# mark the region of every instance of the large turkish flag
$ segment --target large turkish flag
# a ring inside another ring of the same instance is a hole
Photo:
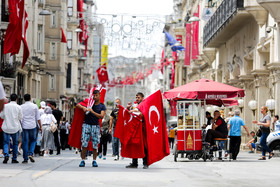
[[[106,65],[103,65],[99,67],[96,72],[97,72],[97,74],[100,84],[104,84],[104,83],[109,81],[107,70],[107,69]]]
[[[121,145],[121,155],[122,157],[133,158],[143,158],[145,157],[144,148],[143,135],[142,126],[142,122],[139,116],[134,115],[129,113],[123,106],[119,105],[119,110],[117,122],[114,133],[114,137],[116,137],[120,139]]]
[[[159,90],[154,93],[142,101],[137,107],[141,112],[144,115],[146,132],[147,144],[147,164],[150,165],[162,159],[166,156],[170,154],[166,125],[163,107],[162,96],[160,90]]]

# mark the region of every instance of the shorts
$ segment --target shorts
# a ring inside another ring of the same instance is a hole
[[[252,148],[255,149],[256,147],[255,143],[251,143]]]
[[[82,129],[82,134],[81,139],[82,147],[88,147],[88,143],[91,139],[92,143],[93,149],[97,149],[98,148],[99,140],[100,126],[98,125],[93,125],[85,124],[84,122]]]

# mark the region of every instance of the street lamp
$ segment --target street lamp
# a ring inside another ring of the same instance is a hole
[[[266,102],[267,109],[268,108],[271,112],[272,117],[274,115],[275,105],[275,100],[273,99],[268,99]]]
[[[75,30],[76,33],[81,33],[82,31],[82,29],[78,28],[76,29]]]
[[[255,116],[255,112],[257,108],[257,101],[255,100],[250,100],[248,104],[249,108],[253,111],[253,115]]]
[[[244,100],[242,99],[238,99],[238,105],[240,109],[240,110],[242,114],[242,110],[244,106]]]
[[[196,21],[200,21],[200,18],[199,18],[195,16],[194,16],[190,18],[189,18],[187,22],[188,23],[195,22]]]
[[[38,14],[44,16],[51,15],[51,12],[45,9],[44,9]]]

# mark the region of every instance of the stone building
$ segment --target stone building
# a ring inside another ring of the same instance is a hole
[[[181,20],[193,16],[199,6],[199,17],[201,20],[199,23],[199,55],[197,59],[191,61],[191,65],[187,67],[187,82],[204,77],[245,89],[245,98],[237,98],[240,105],[232,108],[227,108],[226,111],[238,108],[242,110],[242,117],[250,130],[257,130],[257,127],[250,122],[254,119],[259,119],[261,116],[260,110],[261,106],[268,106],[272,115],[280,113],[280,100],[279,96],[280,88],[280,82],[279,33],[279,29],[278,24],[280,20],[278,11],[280,6],[280,1],[270,0],[266,1],[258,0],[237,0],[199,1],[174,0],[174,5],[182,9]],[[205,20],[206,10],[209,14]],[[181,74],[180,69],[176,73]],[[246,141],[244,137],[242,144]]]

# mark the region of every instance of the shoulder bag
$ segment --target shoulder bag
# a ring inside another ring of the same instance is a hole
[[[50,125],[50,130],[53,134],[57,129],[57,126],[53,121]]]

